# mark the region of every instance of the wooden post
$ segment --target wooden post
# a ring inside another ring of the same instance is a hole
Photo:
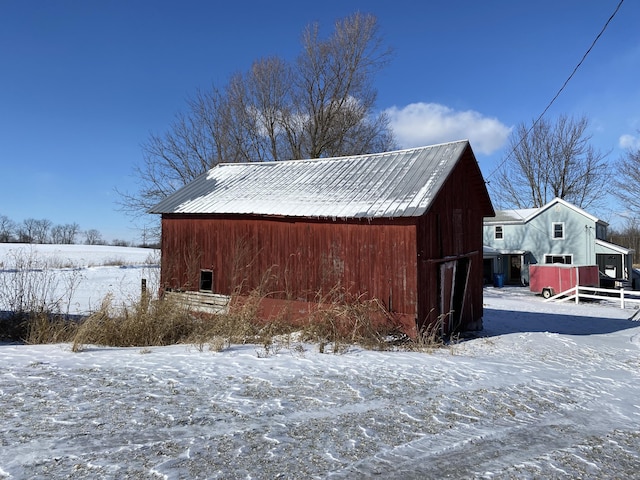
[[[145,310],[145,312],[148,307],[150,299],[147,290],[147,280],[144,278],[142,278],[141,283],[141,304]]]

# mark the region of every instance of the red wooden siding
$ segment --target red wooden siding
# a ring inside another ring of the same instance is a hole
[[[393,311],[408,314],[415,318],[417,311],[417,283],[416,230],[413,219],[364,221],[322,220],[307,219],[303,221],[261,217],[164,214],[162,222],[162,281],[164,287],[198,289],[200,269],[211,269],[213,273],[213,291],[230,295],[240,284],[244,293],[261,284],[266,272],[270,274],[267,288],[272,298],[312,301],[328,293],[333,287],[340,285],[355,295],[363,294],[368,298],[377,298]]]
[[[420,260],[418,289],[419,295],[418,325],[432,322],[440,315],[449,313],[447,309],[442,309],[442,294],[447,294],[449,286],[442,286],[441,267],[446,262],[458,261],[458,269],[469,270],[468,280],[459,275],[455,279],[459,288],[466,286],[464,298],[458,300],[456,307],[464,309],[456,313],[460,323],[451,327],[479,328],[483,313],[482,300],[482,239],[483,217],[487,212],[484,202],[485,195],[479,195],[484,188],[483,181],[476,163],[467,151],[451,174],[426,215],[420,218],[417,231],[418,256]]]

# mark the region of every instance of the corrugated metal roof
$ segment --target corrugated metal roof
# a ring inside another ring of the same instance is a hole
[[[495,216],[491,218],[486,218],[484,222],[486,224],[492,224],[521,223],[525,223],[529,217],[536,213],[541,209],[535,208],[529,209],[522,209],[500,210],[495,211]]]
[[[150,213],[250,214],[301,217],[347,218],[389,218],[419,216],[424,213],[469,144],[467,140],[456,142],[384,153],[321,159],[255,163],[220,164],[163,200],[151,209]]]
[[[556,197],[543,206],[536,208],[521,209],[501,210],[495,212],[495,216],[491,218],[485,218],[484,225],[499,224],[521,224],[526,223],[541,213],[557,204],[560,204],[588,218],[593,221],[608,225],[607,223],[590,214],[578,207],[562,199]]]

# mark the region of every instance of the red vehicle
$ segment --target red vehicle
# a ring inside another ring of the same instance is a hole
[[[561,264],[531,264],[529,267],[529,285],[532,292],[539,293],[545,298],[549,298],[557,294],[568,290],[577,285],[592,287],[599,287],[599,270],[597,265],[592,265],[580,266]]]

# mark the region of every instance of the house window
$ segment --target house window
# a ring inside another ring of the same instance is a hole
[[[562,264],[572,264],[572,255],[545,255],[544,258],[544,263],[547,264],[561,263]]]
[[[211,292],[213,285],[213,274],[212,270],[200,270],[200,291],[204,291]]]
[[[558,222],[557,223],[553,223],[553,239],[564,239],[564,223]]]
[[[497,240],[502,240],[503,238],[503,227],[501,226],[495,226],[494,231],[494,239]]]

